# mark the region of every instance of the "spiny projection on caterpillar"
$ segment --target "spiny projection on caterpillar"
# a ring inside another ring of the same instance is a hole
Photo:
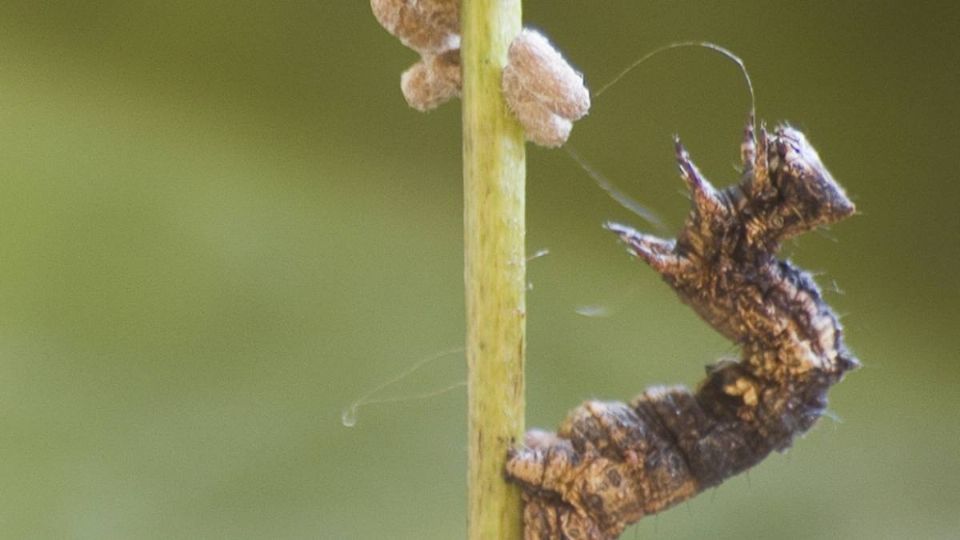
[[[612,222],[606,225],[627,247],[629,253],[651,266],[709,325],[741,346],[740,360],[726,359],[707,367],[707,378],[693,391],[678,386],[650,388],[627,403],[589,401],[572,410],[556,432],[528,431],[523,446],[510,452],[505,475],[523,488],[525,540],[612,540],[619,536],[626,526],[687,499],[759,463],[773,451],[784,451],[826,411],[826,391],[860,363],[845,347],[841,325],[809,274],[775,255],[783,241],[810,230],[842,220],[854,213],[854,206],[802,133],[784,124],[769,134],[763,126],[756,137],[752,113],[748,120],[741,149],[743,171],[740,183],[718,191],[704,178],[677,139],[675,152],[680,174],[691,194],[692,208],[676,240],[664,240]]]

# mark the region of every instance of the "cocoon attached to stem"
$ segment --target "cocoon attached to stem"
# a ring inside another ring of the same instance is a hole
[[[459,0],[371,0],[371,9],[381,26],[400,40],[402,44],[422,55],[437,54],[448,50],[459,49],[460,37]]]
[[[524,29],[511,44],[508,54],[508,63],[504,70],[502,81],[504,96],[509,106],[524,127],[527,139],[539,145],[553,147],[559,146],[566,142],[572,128],[572,122],[586,115],[590,106],[590,95],[583,83],[583,76],[573,69],[542,33],[529,29]]]
[[[425,56],[418,62],[406,70],[401,76],[401,89],[409,106],[422,112],[428,111],[460,95],[462,83],[460,55],[458,50],[450,50],[438,55]]]

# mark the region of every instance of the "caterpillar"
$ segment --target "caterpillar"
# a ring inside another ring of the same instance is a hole
[[[740,360],[724,359],[706,368],[707,375],[694,392],[679,386],[650,388],[627,403],[588,401],[571,411],[555,433],[533,430],[526,434],[524,446],[510,451],[505,471],[507,478],[521,486],[524,500],[524,536],[526,540],[612,540],[619,536],[626,526],[687,499],[761,462],[770,452],[787,450],[795,437],[809,429],[825,411],[827,390],[860,364],[844,343],[841,325],[809,274],[776,256],[782,241],[851,216],[856,209],[802,132],[784,124],[770,133],[762,126],[757,137],[751,112],[741,146],[742,175],[739,183],[717,191],[695,166],[678,138],[674,139],[679,173],[691,194],[692,207],[676,240],[661,239],[613,222],[606,225],[627,247],[629,253],[651,266],[704,321],[740,346]]]

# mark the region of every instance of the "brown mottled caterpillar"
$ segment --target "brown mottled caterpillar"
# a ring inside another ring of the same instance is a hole
[[[802,133],[785,125],[755,138],[751,114],[741,149],[744,170],[740,183],[718,192],[699,172],[678,140],[676,146],[679,170],[692,195],[692,209],[677,240],[662,240],[619,224],[607,224],[627,246],[630,253],[648,263],[710,325],[742,347],[741,360],[723,360],[707,368],[707,377],[694,392],[682,387],[656,387],[626,403],[589,401],[570,412],[555,434],[533,430],[526,435],[525,446],[510,453],[506,475],[524,488],[526,540],[604,540],[617,538],[625,527],[646,515],[659,512],[757,464],[770,453],[787,449],[795,436],[809,429],[825,410],[827,389],[860,364],[843,343],[841,326],[809,274],[776,257],[781,241],[852,215],[854,207]]]

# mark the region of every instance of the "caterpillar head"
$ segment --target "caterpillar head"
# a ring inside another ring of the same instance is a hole
[[[768,185],[777,195],[775,199],[766,203],[772,206],[768,208],[771,229],[780,229],[780,238],[785,239],[815,228],[842,220],[855,212],[855,206],[822,163],[820,157],[802,132],[788,126],[780,126],[772,136],[767,136],[767,155],[769,171]]]

